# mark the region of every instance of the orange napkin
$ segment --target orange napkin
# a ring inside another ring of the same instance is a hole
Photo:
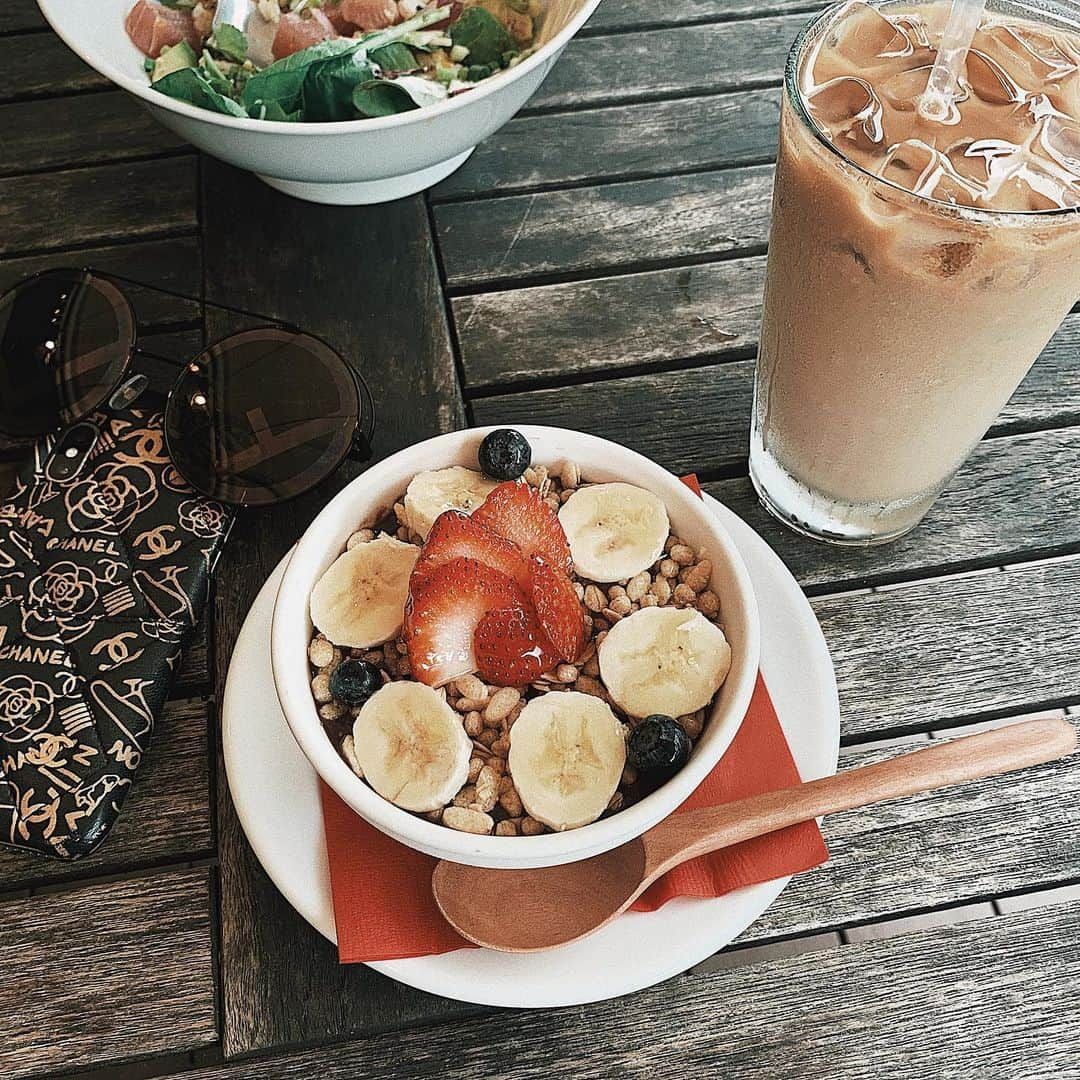
[[[324,784],[320,784],[340,961],[345,964],[437,954],[470,946],[453,931],[438,912],[429,888],[435,860],[395,841],[362,820]],[[796,873],[824,863],[829,856],[816,823],[808,822],[757,838],[681,865],[650,888],[634,905],[634,910],[655,910],[677,895],[711,899],[740,888]],[[722,803],[799,783],[800,778],[765,685],[760,675],[746,716],[727,753],[692,795],[675,812]],[[700,494],[693,476],[683,480]]]

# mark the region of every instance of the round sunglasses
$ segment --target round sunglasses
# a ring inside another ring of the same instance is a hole
[[[270,323],[221,338],[183,365],[165,401],[164,426],[167,449],[175,467],[196,491],[230,505],[244,507],[273,505],[303,494],[331,474],[348,456],[367,461],[374,424],[373,404],[365,383],[327,342],[290,324],[227,305],[198,301],[210,307]],[[135,358],[141,356],[175,366],[176,362],[139,347],[134,309],[119,284],[135,285],[191,300],[196,298],[90,269],[57,269],[30,276],[0,296],[0,449],[17,449],[58,430],[71,428],[96,411],[130,405],[149,384],[145,375],[133,372]]]

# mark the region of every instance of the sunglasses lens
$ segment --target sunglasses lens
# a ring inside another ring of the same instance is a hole
[[[186,367],[170,394],[165,426],[169,451],[179,471],[199,492],[235,506],[269,505],[302,494],[330,474],[348,455],[359,420],[359,398],[356,384],[345,362],[328,345],[313,337],[275,328],[262,328],[234,335],[206,350]]]
[[[111,282],[82,271],[56,270],[29,279],[0,297],[0,434],[10,440],[29,440],[79,420],[101,405],[124,375],[135,342],[134,313],[121,292]]]

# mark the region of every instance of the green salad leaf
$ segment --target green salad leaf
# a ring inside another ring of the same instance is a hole
[[[337,38],[323,41],[308,47],[270,65],[249,78],[241,95],[241,102],[249,110],[260,105],[276,104],[286,113],[294,112],[302,106],[304,84],[311,68],[316,65],[354,53],[363,48],[362,41],[346,38]]]
[[[413,71],[419,66],[413,53],[406,45],[400,42],[393,42],[369,52],[370,59],[385,71]]]
[[[247,58],[248,45],[246,36],[242,31],[228,23],[222,23],[214,28],[214,31],[209,43],[218,52],[224,56],[239,63],[243,63]]]
[[[357,87],[352,96],[352,103],[356,110],[366,117],[378,117],[409,111],[445,100],[448,95],[447,87],[441,83],[415,76],[403,76],[393,79],[373,79]]]
[[[352,104],[352,95],[357,86],[374,78],[377,72],[362,49],[310,66],[302,90],[302,112],[306,122],[330,122],[354,119],[355,113]]]
[[[244,117],[248,114],[238,103],[214,89],[207,80],[201,69],[196,67],[185,67],[167,74],[152,84],[152,88],[171,97],[203,108],[233,116]]]
[[[514,49],[514,41],[502,23],[483,7],[473,6],[465,10],[457,21],[450,28],[450,35],[454,45],[468,48],[469,65],[490,65],[499,66],[504,52]]]

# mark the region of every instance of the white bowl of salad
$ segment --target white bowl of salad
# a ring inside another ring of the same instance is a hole
[[[271,186],[303,200],[338,204],[379,203],[425,190],[457,169],[480,141],[494,133],[524,105],[600,0],[37,0],[46,19],[67,45],[92,67],[141,100],[158,121],[205,152],[256,174]]]

